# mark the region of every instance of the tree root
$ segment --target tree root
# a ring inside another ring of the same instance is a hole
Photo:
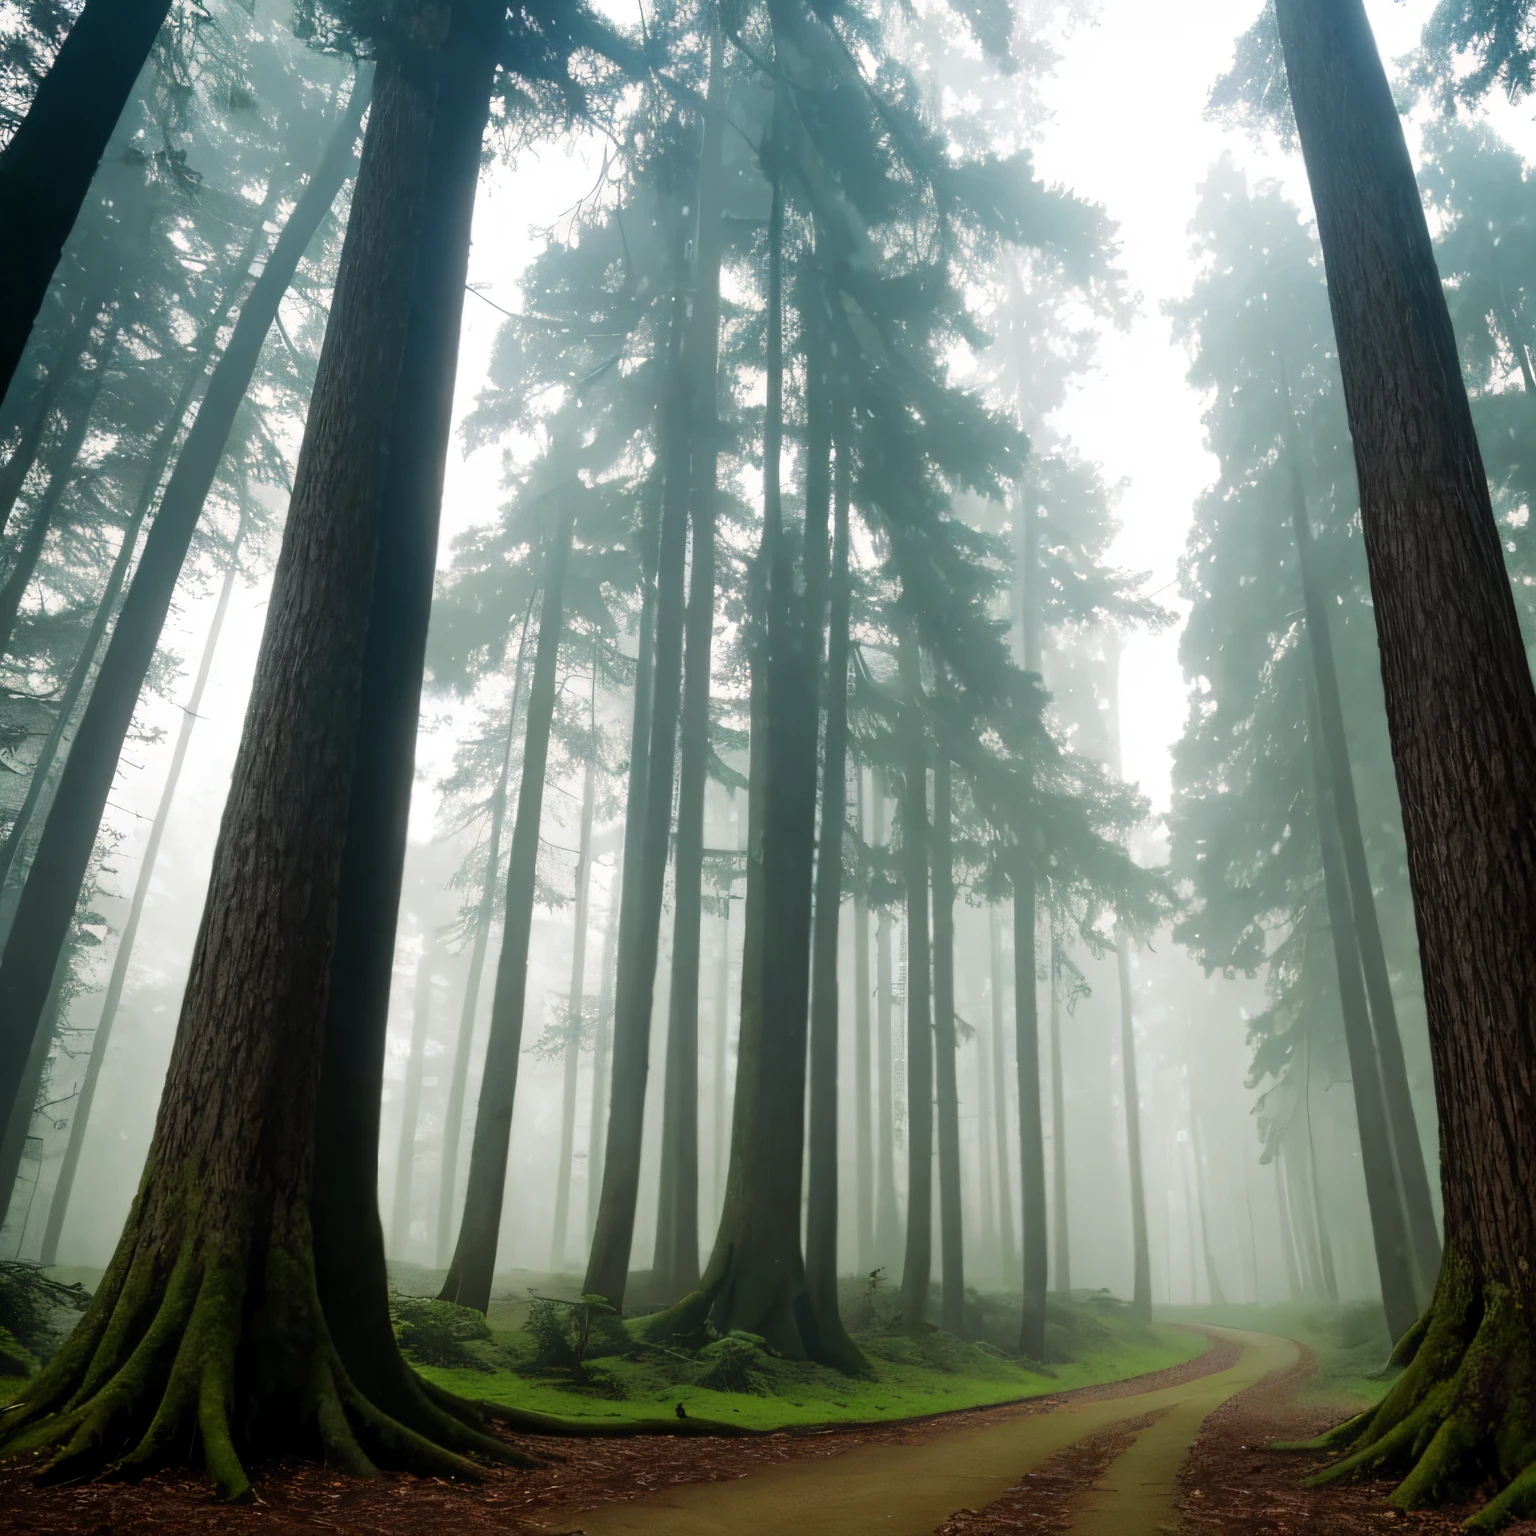
[[[1308,1481],[1315,1488],[1353,1477],[1391,1475],[1401,1479],[1389,1502],[1402,1509],[1425,1508],[1495,1478],[1505,1486],[1467,1525],[1467,1529],[1486,1533],[1536,1511],[1536,1340],[1528,1311],[1512,1288],[1477,1272],[1474,1266],[1448,1248],[1431,1308],[1395,1349],[1392,1364],[1403,1371],[1380,1403],[1317,1439],[1288,1448],[1346,1453]]]

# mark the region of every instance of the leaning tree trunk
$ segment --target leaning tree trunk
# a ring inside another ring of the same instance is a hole
[[[1316,700],[1315,719],[1338,826],[1343,863],[1393,1145],[1421,1303],[1433,1294],[1441,1257],[1429,1183],[1414,1110],[1366,854],[1350,758],[1327,603],[1315,567],[1311,531],[1288,390],[1283,389],[1292,512]]]
[[[310,1194],[326,993],[335,931],[335,898],[343,854],[388,428],[404,349],[431,120],[432,72],[419,46],[382,65],[237,763],[215,853],[210,887],[144,1178],[112,1264],[70,1340],[31,1385],[7,1429],[8,1447],[58,1446],[49,1476],[79,1476],[110,1462],[128,1474],[199,1451],[223,1498],[248,1496],[247,1454],[320,1447],[330,1465],[363,1473],[379,1458],[415,1469],[473,1473],[473,1464],[419,1436],[371,1403],[350,1377],[331,1340],[315,1281]]]
[[[901,1290],[902,1312],[907,1328],[917,1330],[926,1322],[932,1255],[933,1077],[933,1028],[930,993],[929,895],[929,848],[926,735],[922,715],[920,664],[914,635],[906,634],[900,645],[903,701],[899,728],[902,742],[902,866],[905,886],[907,929],[907,1066],[908,1196],[907,1225]]]
[[[473,210],[503,14],[484,0],[454,0],[437,72],[435,108],[426,153],[426,192],[409,294],[409,317],[387,441],[388,474],[378,504],[376,553],[359,693],[358,754],[349,785],[345,845],[338,879],[335,941],[325,1008],[314,1171],[315,1259],[319,1295],[337,1352],[356,1388],[396,1419],[438,1442],[463,1447],[463,1426],[422,1384],[400,1355],[390,1321],[378,1160],[389,998],[415,761],[415,748]]]
[[[1045,1319],[1048,1269],[1046,1188],[1040,1089],[1036,959],[1036,876],[1025,855],[1019,852],[1013,879],[1016,1057],[1019,1104],[1022,1265],[1022,1310],[1019,1353],[1034,1361],[1045,1359]]]
[[[457,1170],[469,1069],[481,985],[495,910],[500,868],[500,853],[529,627],[536,592],[530,596],[521,625],[502,761],[497,782],[491,797],[485,873],[476,910],[470,960],[457,1037],[444,1122],[436,1252],[438,1267],[446,1268],[451,1258],[454,1219],[457,1211]]]
[[[425,1052],[432,1011],[432,969],[436,939],[429,931],[424,938],[424,949],[416,971],[412,1016],[412,1028],[402,1100],[402,1110],[395,1171],[395,1184],[391,1215],[390,1242],[397,1256],[403,1254],[409,1242],[413,1179]]]
[[[717,28],[711,36],[710,78],[698,177],[698,222],[693,306],[684,346],[686,413],[692,440],[689,498],[692,541],[685,633],[686,652],[681,711],[671,977],[664,1091],[659,1201],[653,1267],[657,1293],[673,1300],[696,1289],[699,1277],[699,1219],[698,1032],[705,796],[709,763],[711,655],[715,610],[715,549],[719,433],[717,410],[721,266],[724,252],[723,197],[723,150],[726,127],[723,41]]]
[[[564,1272],[570,1209],[579,1061],[585,1026],[585,977],[590,901],[592,836],[595,807],[597,744],[596,697],[601,641],[594,638],[589,703],[589,748],[584,770],[574,899],[572,961],[566,1011],[567,1037],[564,1057],[560,1153],[551,1254],[551,1271]]]
[[[1065,1295],[1071,1291],[1068,1225],[1064,1074],[1062,1056],[1062,1024],[1061,1020],[1059,935],[1052,920],[1049,965],[1049,1018],[1051,1061],[1052,1131],[1052,1206],[1055,1289]]]
[[[876,1266],[874,1225],[875,1201],[874,1129],[873,1125],[869,948],[870,942],[869,913],[862,870],[854,894],[854,1103],[856,1226],[856,1248],[859,1273],[868,1275]],[[864,767],[855,765],[857,845],[862,854],[866,838]]]
[[[937,1112],[942,1292],[941,1327],[957,1337],[963,1337],[966,1330],[957,1054],[954,958],[954,889],[951,817],[951,766],[941,748],[934,768],[932,889],[934,1041]]]
[[[101,159],[170,6],[170,0],[87,0],[11,139],[0,156],[0,290],[0,398],[8,391],[61,255]]]
[[[995,1160],[998,1175],[999,1255],[1001,1272],[1006,1276],[1013,1270],[1016,1260],[1014,1240],[1012,1183],[1007,1092],[1007,1050],[1004,1001],[1002,922],[998,909],[992,906],[989,910],[989,945],[992,1061],[993,1129],[996,1141]]]
[[[685,622],[685,587],[690,477],[690,443],[684,326],[685,301],[679,273],[664,386],[668,393],[662,421],[664,463],[658,548],[654,656],[649,702],[650,726],[642,820],[631,824],[639,834],[628,854],[621,915],[613,1044],[612,1087],[598,1216],[583,1289],[621,1307],[627,1282],[637,1204],[655,979],[671,830]]]
[[[169,769],[141,861],[128,912],[123,925],[70,1126],[70,1131],[46,1222],[40,1257],[45,1267],[56,1263],[58,1243],[68,1208],[101,1071],[122,996],[141,918],[193,731],[200,716],[200,708],[239,569],[239,555],[245,528],[243,519],[235,537],[198,669],[184,711]]]
[[[549,536],[539,631],[530,695],[518,805],[508,863],[503,937],[493,996],[489,1035],[472,1142],[466,1193],[458,1240],[440,1298],[484,1313],[488,1310],[501,1220],[524,1017],[542,807],[549,741],[557,688],[557,672],[563,616],[563,591],[575,521],[576,487],[559,488],[558,523]]]
[[[1277,21],[1317,215],[1359,482],[1363,528],[1418,932],[1441,1133],[1445,1255],[1431,1308],[1398,1348],[1407,1369],[1384,1399],[1337,1437],[1353,1450],[1336,1471],[1411,1469],[1393,1498],[1412,1506],[1493,1473],[1509,1484],[1477,1518],[1485,1528],[1536,1508],[1536,1416],[1532,1416],[1536,1227],[1536,1050],[1530,1031],[1536,972],[1536,701],[1442,288],[1401,125],[1361,0],[1276,0]]]
[[[191,540],[269,329],[299,261],[351,169],[357,124],[368,89],[360,76],[349,111],[251,289],[168,482],[77,731],[20,898],[0,966],[0,1103],[14,1102],[19,1071],[45,1005],[52,968],[68,928],[144,680],[150,668]]]

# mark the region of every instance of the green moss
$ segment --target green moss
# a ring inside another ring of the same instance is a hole
[[[593,1428],[668,1414],[681,1402],[690,1417],[759,1430],[837,1422],[886,1422],[1027,1398],[1140,1375],[1187,1361],[1206,1347],[1205,1339],[1184,1330],[1160,1325],[1147,1327],[1119,1317],[1086,1316],[1079,1331],[1074,1307],[1064,1308],[1063,1335],[1088,1341],[1077,1357],[1053,1367],[1051,1374],[1025,1368],[939,1332],[917,1336],[874,1333],[857,1337],[873,1369],[869,1378],[854,1378],[814,1364],[785,1361],[754,1349],[748,1392],[713,1390],[700,1380],[716,1363],[707,1350],[695,1357],[652,1348],[605,1362],[609,1391],[622,1391],[623,1399],[599,1398],[572,1385],[542,1377],[527,1335],[492,1325],[493,1340],[503,1365],[491,1374],[427,1367],[422,1375],[445,1388],[498,1405],[556,1415]]]

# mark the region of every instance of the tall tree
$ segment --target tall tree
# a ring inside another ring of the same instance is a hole
[[[933,986],[935,1078],[937,1113],[942,1292],[941,1324],[949,1332],[963,1338],[966,1330],[960,1142],[955,981],[954,884],[951,812],[951,767],[940,746],[934,769],[932,846]]]

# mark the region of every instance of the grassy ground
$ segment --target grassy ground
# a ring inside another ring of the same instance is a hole
[[[1317,1356],[1318,1370],[1297,1393],[1298,1403],[1333,1406],[1357,1412],[1382,1398],[1392,1380],[1380,1374],[1392,1348],[1381,1306],[1364,1303],[1329,1305],[1296,1303],[1279,1305],[1232,1304],[1219,1307],[1158,1307],[1159,1321],[1223,1326],[1286,1336],[1304,1345]]]
[[[671,1416],[680,1403],[689,1417],[760,1430],[838,1422],[886,1422],[1025,1398],[1144,1374],[1184,1362],[1207,1347],[1201,1336],[1166,1324],[1143,1327],[1101,1301],[1053,1299],[1050,1316],[1051,1362],[1042,1366],[1003,1359],[995,1345],[966,1343],[935,1329],[916,1337],[891,1329],[877,1297],[855,1288],[845,1309],[872,1370],[867,1378],[849,1378],[826,1368],[774,1358],[743,1334],[694,1352],[648,1345],[637,1337],[636,1321],[597,1320],[578,1364],[574,1352],[578,1314],[571,1308],[538,1303],[537,1296],[557,1294],[548,1276],[543,1285],[501,1286],[486,1324],[439,1304],[405,1303],[399,1318],[402,1343],[428,1378],[467,1397],[598,1423]],[[972,1310],[980,1336],[1007,1330],[1007,1302],[976,1296]],[[398,1273],[395,1284],[421,1293],[407,1273]]]

